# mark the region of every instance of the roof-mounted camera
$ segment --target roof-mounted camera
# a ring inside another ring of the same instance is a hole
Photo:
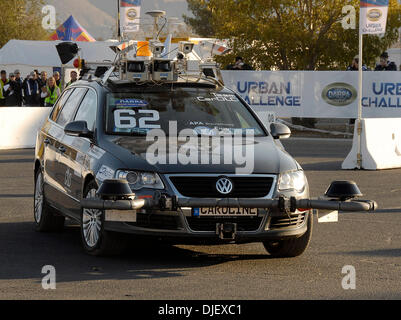
[[[155,81],[176,81],[178,77],[175,71],[175,69],[174,62],[169,59],[155,58],[157,59],[153,59],[152,78]]]
[[[180,52],[186,55],[186,54],[190,54],[193,51],[194,47],[194,43],[187,41],[182,41],[180,42],[179,43],[179,49],[178,47],[179,52]]]
[[[142,82],[150,80],[149,77],[149,68],[148,63],[147,61],[139,60],[129,60],[127,61],[126,72],[126,76],[127,80],[132,80],[136,82]]]
[[[151,40],[149,44],[150,46],[151,51],[153,54],[155,58],[160,58],[165,48],[165,45],[159,41],[157,40]]]

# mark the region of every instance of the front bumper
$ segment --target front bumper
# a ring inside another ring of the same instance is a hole
[[[131,234],[138,236],[150,237],[178,243],[208,242],[215,243],[222,243],[233,242],[237,243],[258,242],[268,240],[276,240],[300,237],[307,231],[307,221],[312,218],[311,211],[298,211],[289,215],[283,215],[279,212],[270,211],[263,209],[259,209],[258,216],[252,217],[193,217],[191,208],[181,208],[176,211],[168,211],[140,210],[136,212],[131,212],[131,216],[136,215],[135,222],[113,221],[105,221],[105,229],[109,231],[119,232]],[[233,238],[222,238],[217,226],[235,225],[236,229]],[[129,211],[123,214],[130,215]]]
[[[106,213],[105,230],[134,234],[140,236],[149,236],[161,239],[174,239],[181,241],[193,240],[242,243],[247,242],[256,242],[300,237],[307,231],[309,219],[312,219],[312,209],[321,209],[347,211],[373,211],[378,206],[374,201],[368,200],[341,201],[337,199],[313,199],[279,196],[275,198],[192,198],[172,196],[166,193],[156,192],[150,197],[145,199],[137,194],[135,199],[116,200],[84,199],[81,202],[82,207],[104,210]],[[219,216],[194,216],[191,208],[208,208],[256,208],[258,212],[257,216],[243,216],[235,217],[231,215]],[[117,215],[118,219],[107,219],[109,218]]]

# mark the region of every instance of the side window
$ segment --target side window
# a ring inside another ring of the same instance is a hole
[[[56,122],[61,110],[65,103],[68,98],[69,97],[73,90],[68,90],[64,92],[62,96],[58,101],[54,108],[50,117],[51,120],[55,122]]]
[[[58,116],[57,122],[60,126],[64,127],[71,119],[76,109],[84,94],[86,93],[87,89],[85,88],[76,88],[72,94],[70,95],[61,112],[59,118]]]
[[[97,96],[95,91],[91,90],[90,89],[87,93],[80,106],[74,120],[77,121],[86,121],[88,126],[89,131],[94,131],[97,112]]]

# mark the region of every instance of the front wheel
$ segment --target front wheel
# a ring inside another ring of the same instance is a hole
[[[105,213],[103,210],[83,208],[81,216],[81,236],[83,247],[86,253],[96,256],[101,256],[119,254],[125,250],[126,244],[122,235],[121,235],[104,230]],[[84,198],[96,198],[97,184],[93,181],[85,187],[84,194]]]
[[[44,193],[43,178],[43,173],[39,169],[36,174],[35,180],[34,201],[34,212],[35,230],[39,232],[49,232],[60,231],[64,228],[65,217],[54,214],[47,203],[46,198]]]
[[[310,211],[307,216],[307,230],[305,234],[298,238],[290,239],[286,240],[272,241],[267,241],[263,242],[264,247],[269,254],[274,257],[294,257],[299,256],[304,253],[309,245],[312,236],[313,222],[313,216]]]

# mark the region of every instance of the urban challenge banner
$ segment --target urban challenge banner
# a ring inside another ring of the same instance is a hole
[[[381,34],[385,33],[387,20],[389,0],[360,0],[360,32],[363,34]]]
[[[279,117],[348,118],[357,118],[358,112],[358,73],[350,71],[245,71],[222,71],[223,76],[226,86],[240,94],[246,102],[250,104],[256,112],[270,112]],[[363,118],[380,118],[401,117],[401,72],[380,72],[368,71],[364,72],[362,106],[363,106]]]

